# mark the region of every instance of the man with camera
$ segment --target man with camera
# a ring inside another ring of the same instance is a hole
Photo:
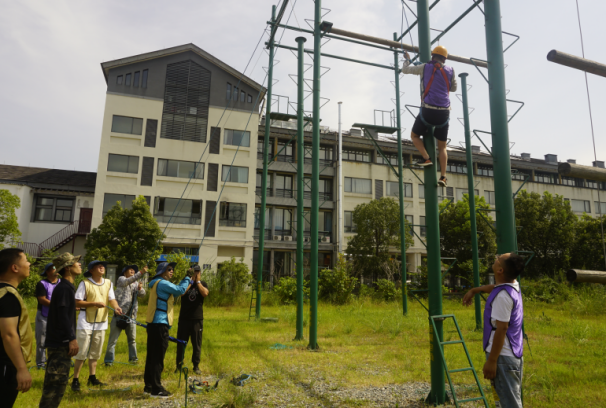
[[[201,280],[201,269],[199,265],[195,265],[194,267],[189,269],[188,273],[192,278],[190,283],[186,291],[181,297],[181,307],[179,316],[177,338],[180,340],[188,341],[191,337],[191,343],[193,348],[192,357],[193,371],[197,374],[201,374],[199,367],[201,350],[203,327],[203,307],[204,299],[209,293],[207,283]],[[178,344],[177,349],[177,367],[175,372],[180,371],[184,359],[185,345]]]

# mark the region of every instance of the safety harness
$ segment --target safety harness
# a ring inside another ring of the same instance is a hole
[[[450,82],[448,79],[442,63],[435,61],[430,62],[434,65],[433,71],[426,87],[423,96],[423,100],[427,96],[430,90],[431,86],[433,82],[436,71],[440,71],[447,85],[449,93],[450,91]]]

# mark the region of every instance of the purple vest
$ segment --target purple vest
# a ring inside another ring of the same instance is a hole
[[[516,357],[521,358],[523,354],[523,333],[522,329],[523,321],[523,305],[521,293],[509,285],[503,284],[494,288],[486,302],[484,314],[483,346],[485,351],[488,346],[491,334],[497,328],[492,326],[491,320],[492,314],[492,304],[497,295],[502,291],[505,290],[513,300],[513,307],[508,329],[506,335],[512,349],[513,353]]]
[[[41,282],[44,287],[46,291],[46,297],[50,302],[54,289],[61,280],[59,278],[55,284],[49,282],[49,281],[45,279],[41,281]],[[41,310],[42,316],[46,318],[48,317],[49,307],[47,306],[42,306]]]
[[[448,84],[446,83],[443,75],[438,68],[435,73],[428,95],[424,98],[424,103],[427,104],[438,107],[447,108],[450,106],[449,92],[450,84],[452,80],[454,72],[453,68],[448,66],[443,65],[442,68],[446,73],[448,80]],[[423,84],[422,96],[426,89],[433,72],[434,66],[434,62],[429,62],[424,65]]]

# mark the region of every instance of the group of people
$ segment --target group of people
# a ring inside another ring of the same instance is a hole
[[[180,343],[177,352],[177,371],[182,367],[186,343],[190,340],[193,346],[192,360],[194,373],[201,374],[199,367],[203,326],[203,301],[209,293],[207,284],[201,280],[200,266],[191,267],[188,274],[177,286],[170,282],[174,272],[175,263],[162,262],[157,265],[156,272],[147,285],[150,293],[145,325],[137,322],[138,298],[147,295],[142,280],[149,274],[146,266],[141,272],[136,264],[124,267],[114,286],[113,282],[105,277],[107,263],[96,260],[89,263],[83,279],[76,289],[74,282],[82,272],[80,256],[64,253],[45,266],[41,274],[43,278],[36,286],[35,293],[38,303],[35,328],[36,348],[35,358],[37,368],[46,370],[39,407],[59,407],[68,384],[73,359],[74,374],[70,389],[75,392],[81,391],[80,374],[84,362],[88,359],[89,375],[86,385],[96,387],[106,385],[96,377],[97,363],[101,356],[106,330],[110,328],[109,339],[104,358],[105,365],[109,367],[114,363],[116,345],[122,331],[126,331],[130,364],[138,363],[136,343],[136,324],[147,328],[147,351],[144,379],[144,392],[154,397],[167,398],[171,394],[160,384],[173,318],[174,299],[180,296],[182,301],[177,338],[185,344]],[[32,377],[27,366],[32,356],[33,335],[27,308],[17,290],[20,283],[30,275],[30,264],[22,249],[10,248],[0,251],[0,391],[3,406],[13,407],[19,392],[27,392],[32,384]],[[110,308],[114,313],[109,324]]]

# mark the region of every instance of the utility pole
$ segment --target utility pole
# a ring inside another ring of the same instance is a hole
[[[298,44],[298,57],[297,86],[298,90],[297,117],[297,210],[296,217],[297,232],[296,274],[297,284],[297,293],[296,297],[297,303],[296,330],[295,340],[303,340],[303,314],[304,300],[303,296],[304,274],[304,232],[305,228],[304,215],[304,125],[304,44],[307,40],[303,37],[297,37],[296,40]]]

